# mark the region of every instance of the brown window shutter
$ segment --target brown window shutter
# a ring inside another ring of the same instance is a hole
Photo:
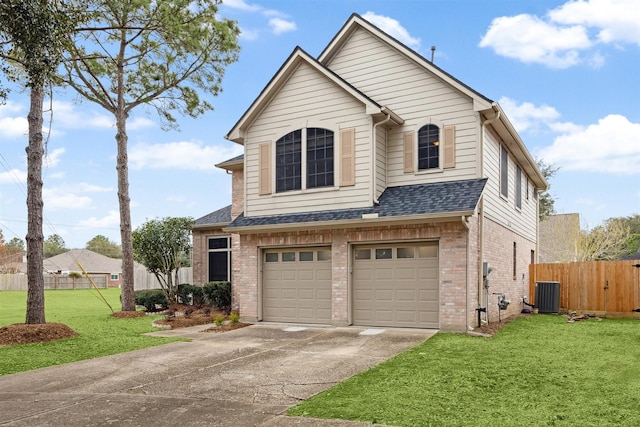
[[[404,164],[403,169],[404,173],[414,173],[414,151],[415,147],[414,140],[414,132],[404,132],[403,139],[403,159]]]
[[[355,131],[354,127],[349,129],[342,129],[340,132],[340,179],[339,177],[340,186],[348,186],[355,185]]]
[[[262,195],[271,194],[271,143],[263,143],[259,145],[259,194]]]
[[[455,126],[445,126],[443,129],[443,137],[444,141],[443,148],[444,155],[443,156],[443,168],[455,168]]]

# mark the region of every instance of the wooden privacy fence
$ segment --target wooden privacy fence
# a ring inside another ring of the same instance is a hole
[[[84,277],[74,279],[70,277],[61,275],[44,275],[44,282],[45,289],[78,289],[91,287],[90,282]],[[27,291],[27,274],[0,274],[0,291],[4,290]],[[134,286],[135,290],[150,289],[159,289],[160,285],[157,279],[154,275],[143,269],[136,269],[134,272]],[[107,281],[109,274],[93,273],[89,273],[90,276],[98,288],[106,288],[109,281]],[[192,283],[193,278],[192,267],[179,269],[179,283]]]
[[[640,261],[636,260],[626,261],[598,261],[557,264],[530,264],[529,269],[530,276],[529,293],[531,301],[535,304],[536,282],[560,282],[560,308],[564,310],[586,312],[607,313],[612,314],[637,313],[640,309]]]

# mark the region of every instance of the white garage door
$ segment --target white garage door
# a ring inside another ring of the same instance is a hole
[[[263,295],[262,299],[263,315],[263,320],[270,321],[309,323],[327,324],[331,323],[331,249],[327,247],[308,248],[269,249],[263,251]]]
[[[353,321],[354,325],[423,328],[439,328],[438,242],[423,242],[421,243],[396,243],[383,245],[361,246],[354,246]]]

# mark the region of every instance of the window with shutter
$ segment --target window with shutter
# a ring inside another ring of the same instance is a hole
[[[420,128],[418,132],[418,170],[436,169],[440,167],[440,130],[438,126],[432,124],[428,124]]]
[[[404,148],[403,153],[403,169],[404,173],[414,173],[414,165],[413,161],[414,157],[414,141],[413,132],[404,132],[403,139],[403,144]]]
[[[443,129],[443,147],[444,155],[443,153],[444,161],[443,168],[455,168],[455,126],[445,126]]]
[[[271,194],[271,143],[263,143],[259,145],[259,194],[262,195]]]
[[[340,132],[340,186],[348,186],[355,185],[355,129],[351,128],[349,129],[342,129]]]

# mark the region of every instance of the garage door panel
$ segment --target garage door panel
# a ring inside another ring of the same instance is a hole
[[[418,244],[410,243],[387,244],[376,246],[366,246],[353,248],[355,252],[353,282],[353,320],[355,325],[433,328],[439,328],[439,313],[438,246],[437,242],[423,242]],[[375,255],[370,259],[359,259],[357,255],[368,251]],[[378,254],[385,255],[385,259],[376,259]]]
[[[325,260],[319,261],[318,251],[328,251],[326,247],[322,248],[280,249],[266,250],[263,255],[263,261],[262,311],[264,320],[269,321],[297,322],[306,323],[330,323],[331,317],[331,262],[326,260],[326,253],[321,257]]]

